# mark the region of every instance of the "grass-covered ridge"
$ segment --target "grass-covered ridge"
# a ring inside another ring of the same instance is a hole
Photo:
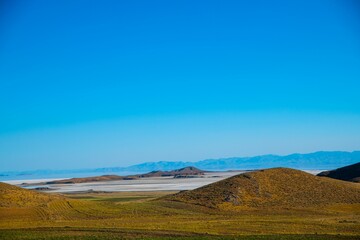
[[[332,204],[353,204],[360,203],[360,185],[332,179],[318,177],[302,171],[285,168],[274,168],[241,174],[197,189],[190,191],[184,191],[164,198],[165,200],[176,201],[204,206],[213,208],[230,207],[234,207],[234,209],[274,207],[282,208],[286,207],[295,208],[320,206]]]

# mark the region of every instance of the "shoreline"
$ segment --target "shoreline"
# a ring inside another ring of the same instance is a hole
[[[27,189],[45,188],[40,192],[57,193],[65,193],[86,192],[90,191],[99,192],[97,191],[106,192],[128,192],[151,191],[175,191],[190,190],[222,180],[249,171],[224,171],[222,172],[207,172],[201,176],[190,178],[159,177],[151,177],[129,180],[93,181],[95,182],[61,184],[44,184],[44,182],[57,180],[68,179],[66,178],[48,178],[24,180],[13,180],[3,181],[3,182],[21,187]],[[304,171],[314,175],[322,171],[323,170],[306,170]],[[32,184],[29,186],[23,185],[23,183]]]

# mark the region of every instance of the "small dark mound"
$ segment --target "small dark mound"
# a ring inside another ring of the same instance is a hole
[[[325,171],[318,174],[318,176],[325,177],[327,177],[341,180],[353,182],[360,182],[360,162],[355,164],[346,166],[344,167],[329,171]]]
[[[195,167],[189,166],[190,167],[185,167],[183,168],[170,171],[153,171],[145,174],[137,175],[141,178],[150,177],[165,177],[172,176],[176,177],[181,176],[193,176],[204,175],[205,171],[199,169]]]
[[[92,182],[105,181],[124,180],[125,177],[120,176],[116,175],[105,175],[101,176],[89,177],[79,178],[75,178],[59,180],[51,181],[44,183],[47,184],[70,184],[83,183]]]
[[[183,173],[188,173],[192,174],[197,173],[203,173],[204,171],[192,166],[187,166],[189,167],[185,167],[180,169],[174,170],[174,172]]]
[[[254,208],[267,207],[306,207],[337,203],[360,203],[360,186],[356,184],[330,179],[321,178],[298,170],[283,168],[270,169],[241,174],[197,189],[190,191],[181,192],[166,197],[165,200],[176,201],[204,206],[214,208],[218,208],[226,205],[229,208],[238,206]]]

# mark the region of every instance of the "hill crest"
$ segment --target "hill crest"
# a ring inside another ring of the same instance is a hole
[[[213,208],[232,207],[248,207],[252,208],[273,207],[293,207],[295,208],[330,204],[337,203],[360,203],[360,187],[356,184],[330,179],[321,178],[302,171],[286,168],[274,168],[270,169],[262,170],[237,175],[221,181],[190,191],[183,191],[165,198],[165,200],[176,201],[204,206]]]

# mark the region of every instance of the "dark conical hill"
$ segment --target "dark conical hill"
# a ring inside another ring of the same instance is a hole
[[[305,207],[314,206],[337,203],[360,203],[360,186],[356,184],[318,177],[298,170],[283,168],[270,169],[241,174],[191,191],[183,191],[173,195],[167,196],[165,200],[176,201],[215,208],[229,206],[237,206],[254,208],[261,207]]]
[[[318,174],[318,176],[327,177],[342,180],[347,181],[356,182],[360,183],[360,162],[355,164],[354,164],[343,167],[333,170],[329,171],[325,171]]]

